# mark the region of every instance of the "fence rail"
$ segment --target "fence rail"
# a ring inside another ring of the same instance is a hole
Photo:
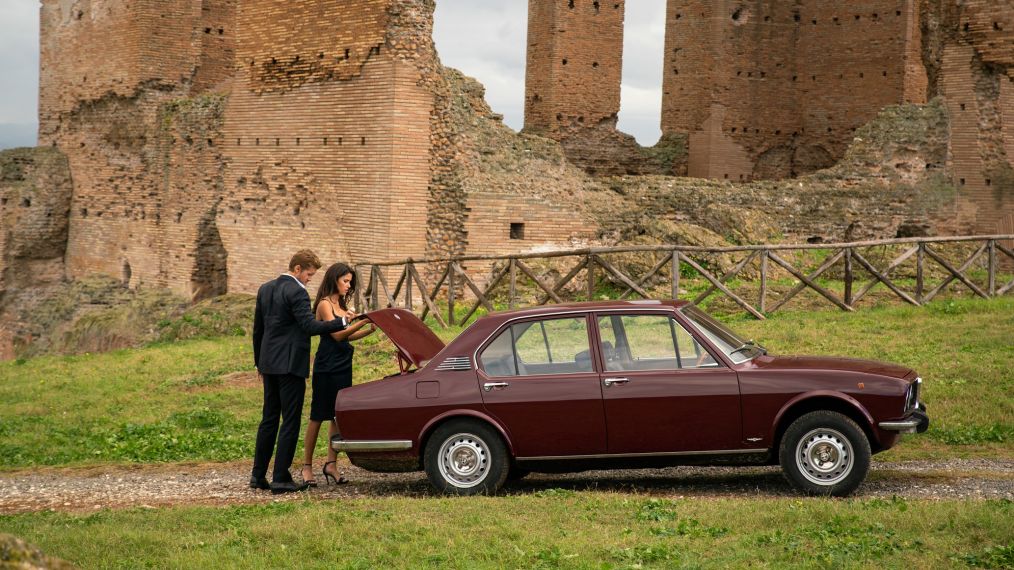
[[[358,307],[369,310],[396,305],[413,311],[418,298],[423,319],[431,313],[441,326],[456,325],[456,306],[466,302],[469,308],[459,323],[464,324],[482,307],[493,312],[492,293],[507,286],[509,308],[517,305],[519,285],[535,285],[535,305],[565,302],[561,294],[583,272],[584,299],[593,299],[597,285],[605,278],[621,288],[620,299],[634,295],[653,299],[648,283],[668,266],[669,298],[679,298],[681,273],[685,266],[700,275],[709,286],[689,300],[697,305],[718,291],[756,319],[777,311],[806,288],[818,293],[822,299],[845,311],[854,311],[858,302],[880,283],[907,303],[919,306],[933,299],[953,283],[962,285],[979,297],[988,298],[1014,291],[1014,280],[998,284],[1001,263],[1014,263],[1014,234],[930,238],[908,238],[825,244],[790,244],[713,247],[672,245],[595,248],[507,255],[477,255],[446,258],[362,263],[356,265],[360,274],[369,273],[368,286],[358,292]],[[649,254],[659,257],[650,270],[635,278],[604,257],[617,254]],[[756,304],[733,291],[727,284],[756,264],[759,283]],[[547,260],[574,257],[573,266],[558,278],[542,278],[530,265],[535,260]],[[815,269],[810,270],[790,264],[784,251],[824,250],[830,252]],[[890,275],[905,264],[914,262],[915,290],[905,291]],[[880,269],[870,259],[870,248],[903,246],[903,250]],[[818,283],[818,278],[839,265],[844,283],[841,296]],[[783,271],[797,282],[775,300],[769,283],[774,272]],[[743,254],[742,259],[723,272],[711,270],[705,256]],[[950,261],[940,247],[953,244],[976,249],[960,262]],[[462,266],[467,262],[491,263],[487,279],[478,281]],[[986,265],[986,282],[977,284],[969,274],[970,269]],[[436,304],[442,292],[446,300],[446,320]],[[943,275],[936,284],[930,283],[930,271]],[[440,275],[431,287],[423,275]],[[398,276],[393,289],[385,273]]]

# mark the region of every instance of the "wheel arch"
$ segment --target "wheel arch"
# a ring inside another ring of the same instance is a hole
[[[789,425],[801,416],[814,411],[824,410],[838,412],[855,421],[864,432],[874,452],[879,451],[881,444],[874,428],[875,423],[872,417],[862,404],[846,394],[838,392],[822,391],[812,393],[802,394],[792,399],[783,406],[777,415],[771,429],[772,456],[777,458],[783,436]]]
[[[515,456],[514,449],[510,438],[504,428],[490,416],[479,411],[470,409],[458,409],[445,412],[433,418],[424,425],[418,437],[418,459],[420,466],[422,466],[428,441],[436,429],[450,421],[457,419],[477,420],[489,425],[501,436],[511,459]]]

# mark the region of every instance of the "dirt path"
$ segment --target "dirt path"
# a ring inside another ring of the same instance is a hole
[[[162,464],[115,467],[52,469],[0,473],[0,514],[47,510],[85,512],[105,508],[144,507],[209,504],[222,505],[310,499],[323,500],[396,496],[431,496],[435,494],[422,473],[384,474],[367,472],[340,461],[344,474],[352,481],[349,485],[317,487],[304,494],[276,495],[248,488],[249,462],[205,464]],[[533,474],[505,489],[506,494],[525,494],[551,488],[629,492],[669,497],[690,496],[723,497],[748,496],[796,496],[775,467],[734,468],[720,467],[678,467],[625,471],[595,471],[563,475]],[[899,496],[914,499],[931,498],[1014,499],[1014,462],[975,459],[874,464],[868,479],[855,496],[862,498]]]

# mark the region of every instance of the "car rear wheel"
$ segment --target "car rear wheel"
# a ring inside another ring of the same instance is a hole
[[[823,410],[808,413],[795,420],[786,431],[781,441],[779,456],[782,469],[788,481],[803,492],[813,495],[847,496],[856,490],[866,477],[869,468],[871,453],[868,438],[857,423],[841,413]]]
[[[428,441],[424,454],[424,468],[432,484],[437,490],[447,494],[468,495],[493,494],[501,488],[508,474],[510,459],[505,445],[499,434],[487,424],[472,420],[453,420],[437,428]]]

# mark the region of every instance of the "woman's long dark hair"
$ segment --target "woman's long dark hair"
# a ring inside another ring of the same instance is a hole
[[[339,304],[342,310],[347,311],[357,287],[357,276],[353,268],[346,264],[338,262],[332,265],[326,270],[321,284],[317,291],[315,300],[313,306],[313,312],[316,313],[317,308],[322,299],[338,293],[338,280],[345,275],[351,273],[352,277],[349,289],[345,295],[339,297]]]

